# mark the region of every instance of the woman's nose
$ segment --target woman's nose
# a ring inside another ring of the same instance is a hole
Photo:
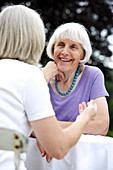
[[[64,48],[62,51],[62,55],[68,55],[69,53],[67,48]]]

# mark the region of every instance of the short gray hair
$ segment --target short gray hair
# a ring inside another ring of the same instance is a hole
[[[89,37],[85,27],[82,25],[81,24],[72,22],[73,23],[66,23],[59,26],[55,31],[51,37],[48,43],[47,47],[46,51],[47,49],[47,54],[50,58],[54,59],[53,52],[54,46],[57,40],[61,39],[62,38],[68,38],[76,42],[80,43],[85,51],[85,55],[83,60],[80,60],[81,65],[82,64],[85,64],[88,60],[89,62],[90,57],[92,53],[92,49]]]
[[[45,30],[43,22],[39,14],[35,11],[23,5],[12,5],[3,9],[1,13],[0,14],[0,58],[8,58],[17,59],[30,64],[37,65],[40,59],[45,46]]]

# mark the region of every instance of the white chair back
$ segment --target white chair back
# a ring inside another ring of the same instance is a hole
[[[15,166],[15,170],[19,170],[20,156],[20,154],[27,151],[28,145],[28,138],[26,136],[19,132],[15,130],[6,128],[0,128],[0,150],[3,150],[14,151],[15,154],[14,159]]]

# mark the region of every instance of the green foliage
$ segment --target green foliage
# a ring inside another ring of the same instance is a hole
[[[111,79],[109,80],[108,78],[106,81],[106,87],[110,96],[109,97],[107,100],[108,100],[108,104],[110,117],[110,130],[113,130],[113,71],[112,71],[108,74],[111,75]]]
[[[108,131],[108,132],[107,136],[112,137],[113,137],[113,131]]]
[[[62,0],[57,0],[57,3],[54,2],[54,0],[46,0],[43,4],[43,0],[38,0],[40,1],[35,1],[35,8],[36,6],[38,12],[40,12],[45,24],[46,29],[47,41],[48,41],[55,28],[57,27],[61,24],[68,22],[78,22],[84,25],[87,29],[88,30],[92,45],[93,49],[93,53],[91,57],[90,64],[98,66],[103,68],[107,64],[106,59],[110,58],[112,55],[112,53],[109,48],[109,41],[108,43],[107,37],[113,33],[113,24],[111,21],[113,18],[111,7],[111,5],[105,0],[68,0],[70,1]],[[47,58],[46,53],[44,53],[42,57],[42,58],[41,62],[44,63]]]
[[[113,23],[113,19],[112,6],[112,2],[109,0],[67,0],[69,1],[63,0],[57,0],[56,2],[53,0],[6,0],[8,1],[3,0],[5,1],[0,1],[0,6],[7,5],[9,4],[7,3],[20,4],[24,4],[29,7],[36,10],[41,16],[44,22],[46,28],[46,32],[47,40],[48,41],[55,28],[57,27],[61,24],[68,22],[77,22],[83,24],[87,29],[89,33],[90,38],[93,49],[93,53],[89,64],[95,65],[102,68],[107,64],[106,59],[108,59],[112,56],[112,52],[110,51],[109,46],[110,44],[108,40],[108,36],[113,34]],[[47,56],[45,50],[40,61],[42,65],[44,65],[50,60]]]

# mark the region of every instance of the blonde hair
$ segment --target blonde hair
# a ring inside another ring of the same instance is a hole
[[[54,53],[53,55],[54,50],[54,46],[57,40],[58,41],[60,39],[64,38],[68,38],[76,42],[80,43],[85,51],[85,55],[83,60],[80,60],[80,64],[84,64],[89,60],[92,53],[92,49],[89,38],[88,34],[84,26],[78,23],[71,22],[73,23],[66,23],[59,26],[55,31],[51,37],[48,43],[47,47],[46,51],[47,49],[47,54],[50,58],[54,59]]]
[[[39,14],[35,11],[23,5],[13,5],[5,8],[0,14],[0,58],[8,58],[17,59],[25,62],[31,64],[37,65],[41,57],[45,44],[45,30],[43,22]]]

